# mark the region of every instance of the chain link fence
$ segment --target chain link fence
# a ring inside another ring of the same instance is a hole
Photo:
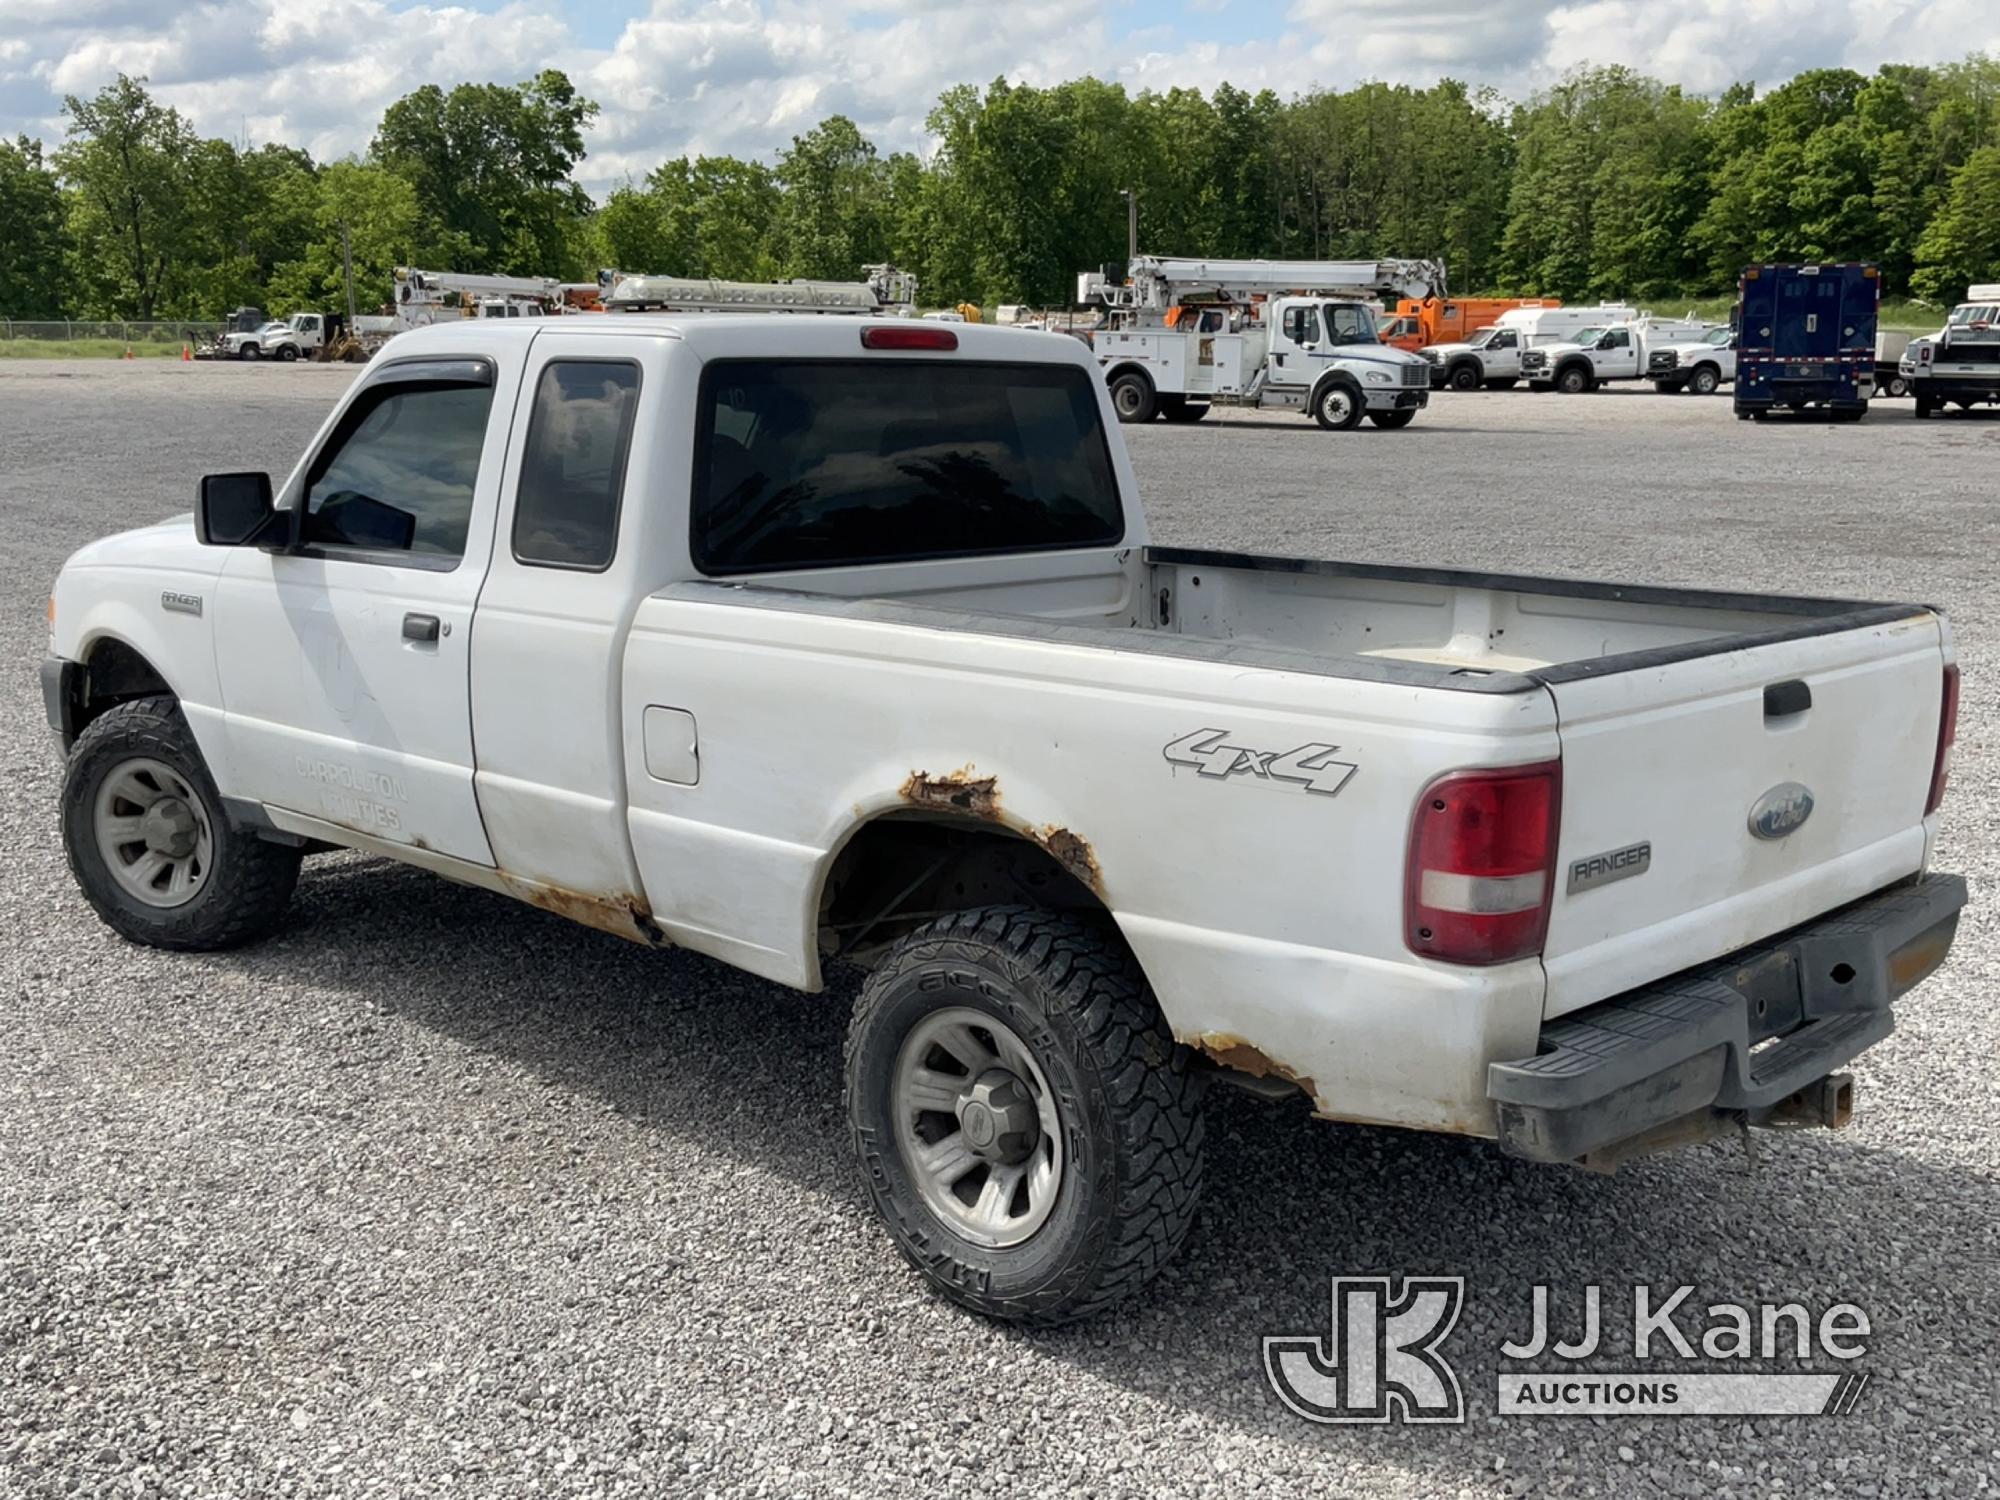
[[[144,322],[57,320],[30,321],[0,318],[0,343],[71,344],[81,346],[77,352],[108,343],[132,346],[136,352],[178,351],[182,347],[218,338],[225,326],[221,321],[158,321]]]

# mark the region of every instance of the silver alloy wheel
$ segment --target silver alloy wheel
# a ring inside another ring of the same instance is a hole
[[[171,909],[185,904],[199,894],[213,866],[213,837],[205,807],[183,776],[159,760],[135,757],[118,765],[103,779],[94,802],[93,825],[98,851],[112,876],[126,893],[148,906]]]
[[[1045,1224],[1059,1195],[1064,1165],[1061,1120],[1045,1075],[1021,1038],[1004,1023],[983,1011],[954,1006],[928,1015],[907,1035],[896,1057],[891,1086],[898,1146],[924,1204],[952,1231],[977,1246],[1000,1249],[1025,1242]]]
[[[1328,387],[1320,399],[1320,411],[1327,422],[1334,425],[1344,424],[1351,417],[1353,406],[1353,399],[1346,387],[1336,384]]]

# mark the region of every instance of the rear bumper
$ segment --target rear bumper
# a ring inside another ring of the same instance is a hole
[[[1543,1029],[1536,1056],[1490,1065],[1486,1090],[1495,1108],[1500,1145],[1509,1154],[1540,1161],[1571,1161],[1616,1150],[1673,1125],[1690,1138],[1730,1122],[1764,1123],[1777,1107],[1846,1064],[1893,1030],[1891,1003],[1938,967],[1950,946],[1968,892],[1961,876],[1931,875],[1883,891],[1787,933],[1715,962],[1569,1015]]]
[[[2000,370],[1991,376],[1935,375],[1912,377],[1912,390],[1934,398],[1985,400],[2000,398]]]

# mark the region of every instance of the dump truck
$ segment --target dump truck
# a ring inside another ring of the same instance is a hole
[[[1400,298],[1393,312],[1384,316],[1379,334],[1383,342],[1412,353],[1434,345],[1464,343],[1479,331],[1496,324],[1504,314],[1521,309],[1559,308],[1563,304],[1555,298],[1460,298],[1434,297],[1420,299]]]

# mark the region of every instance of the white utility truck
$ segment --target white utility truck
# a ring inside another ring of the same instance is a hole
[[[1302,1096],[1319,1116],[1492,1138],[1517,1157],[1593,1164],[1747,1125],[1844,1124],[1854,1096],[1845,1065],[1892,1030],[1892,1003],[1945,960],[1966,885],[1928,868],[1954,731],[1958,683],[1950,631],[1935,609],[1153,547],[1109,398],[1090,351],[1061,334],[878,318],[638,315],[458,322],[402,335],[360,374],[288,476],[221,472],[202,479],[196,511],[84,547],[55,580],[43,696],[66,758],[59,813],[72,874],[103,921],[131,941],[184,951],[224,948],[282,929],[302,856],[339,846],[405,862],[649,946],[690,948],[782,985],[820,991],[842,963],[869,969],[845,1048],[845,1108],[865,1191],[918,1270],[970,1308],[1045,1323],[1089,1314],[1144,1282],[1186,1233],[1202,1180],[1201,1091],[1213,1079]]]
[[[1586,330],[1595,331],[1638,315],[1636,309],[1620,304],[1602,304],[1592,307],[1523,308],[1506,311],[1490,326],[1463,342],[1435,344],[1419,352],[1431,365],[1432,385],[1461,391],[1510,389],[1521,376],[1521,357],[1527,349],[1575,339]]]
[[[301,312],[292,314],[288,319],[268,321],[254,331],[226,333],[221,340],[220,351],[223,357],[253,361],[266,358],[289,362],[317,353],[324,346],[327,320],[323,314]]]
[[[1914,398],[1917,417],[1926,419],[1954,404],[1969,412],[1977,404],[2000,402],[2000,284],[1973,284],[1968,290],[1968,300],[1954,309],[1941,332],[1909,341],[1895,370]],[[1887,383],[1888,371],[1878,366],[1877,382]]]
[[[1140,257],[1129,264],[1122,279],[1097,271],[1079,276],[1078,301],[1105,305],[1108,319],[1091,340],[1121,422],[1199,421],[1215,402],[1307,412],[1325,429],[1350,430],[1366,416],[1383,429],[1406,427],[1429,400],[1429,365],[1416,355],[1382,344],[1372,296],[1385,293],[1415,298],[1444,294],[1444,268],[1431,261],[1321,262]]]
[[[1699,395],[1712,395],[1721,385],[1735,380],[1738,337],[1735,329],[1724,326],[1710,329],[1697,340],[1687,343],[1655,344],[1648,353],[1647,374],[1657,392],[1668,393],[1686,391]]]
[[[1524,352],[1521,372],[1533,390],[1569,394],[1588,393],[1605,382],[1647,379],[1653,350],[1701,340],[1714,326],[1700,319],[1660,320],[1647,312],[1623,322],[1581,332],[1570,339]]]

